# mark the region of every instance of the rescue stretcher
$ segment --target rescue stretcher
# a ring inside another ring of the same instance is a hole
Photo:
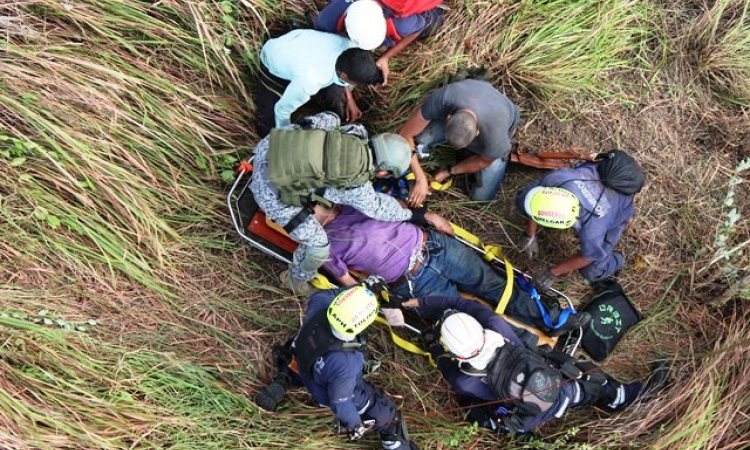
[[[237,176],[227,196],[227,205],[232,223],[238,234],[250,245],[260,251],[284,263],[291,264],[292,254],[299,244],[291,239],[283,228],[268,218],[256,202],[249,187],[252,177],[252,156],[246,161],[242,162],[237,170]],[[494,269],[505,275],[510,289],[514,289],[512,280],[519,276],[530,278],[523,272],[513,267],[503,255],[499,247],[485,244],[477,237],[463,229],[451,223],[456,234],[455,239],[479,254]],[[580,327],[558,337],[550,337],[537,329],[510,317],[503,315],[506,320],[517,327],[524,328],[538,337],[539,345],[548,345],[572,356],[580,345],[583,333]],[[545,295],[546,299],[560,302],[567,308],[575,310],[572,300],[562,292],[552,289],[550,294]],[[319,289],[326,289],[336,287],[325,274],[320,273],[312,284]],[[391,331],[392,336],[398,345],[403,347],[410,346]],[[407,324],[407,329],[421,335],[419,327]],[[484,300],[466,294],[466,298],[480,301]],[[515,276],[506,276],[510,271]]]

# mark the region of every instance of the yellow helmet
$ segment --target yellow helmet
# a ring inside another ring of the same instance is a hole
[[[378,304],[375,295],[368,289],[362,286],[356,286],[342,292],[336,296],[328,308],[327,313],[328,320],[335,335],[340,338],[346,340],[351,340],[368,327],[375,320],[378,309]]]
[[[557,187],[543,187],[539,186],[532,189],[528,192],[525,198],[524,205],[526,214],[530,217],[537,223],[545,227],[560,229],[566,229],[572,227],[578,219],[580,210],[580,203],[577,197],[571,192],[565,189]]]

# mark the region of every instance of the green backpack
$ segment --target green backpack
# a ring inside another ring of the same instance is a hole
[[[303,206],[312,195],[311,191],[328,187],[346,188],[360,185],[372,179],[375,172],[373,156],[367,141],[350,134],[335,131],[313,130],[288,130],[272,129],[268,154],[268,172],[269,180],[280,192],[281,202],[293,206]]]

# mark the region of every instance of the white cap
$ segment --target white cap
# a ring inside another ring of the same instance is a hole
[[[376,1],[372,0],[358,0],[349,6],[346,11],[345,26],[348,36],[358,48],[369,51],[375,49],[381,45],[385,39],[386,35],[386,23],[383,11]]]

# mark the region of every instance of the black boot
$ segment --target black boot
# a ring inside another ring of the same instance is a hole
[[[399,411],[394,419],[395,424],[394,424],[392,432],[381,433],[381,445],[384,450],[418,450],[418,447],[414,443],[410,441],[406,424]]]

